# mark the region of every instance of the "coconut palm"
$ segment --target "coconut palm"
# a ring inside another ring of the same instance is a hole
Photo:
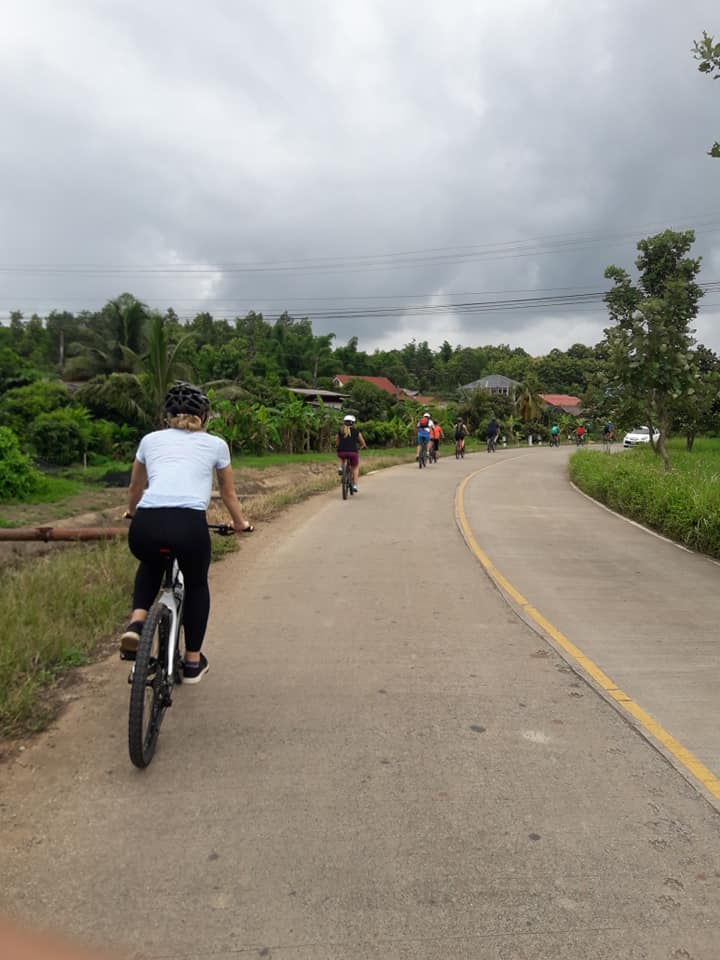
[[[68,358],[64,370],[65,379],[92,377],[101,374],[110,374],[118,372],[131,372],[133,368],[132,356],[136,355],[141,349],[148,317],[147,307],[127,292],[107,303],[99,314],[90,316],[75,340],[67,344],[66,353]]]
[[[144,353],[140,354],[126,347],[123,352],[139,371],[148,405],[155,419],[160,421],[163,400],[170,386],[178,379],[192,379],[193,373],[191,366],[182,360],[181,349],[188,340],[192,339],[193,334],[187,334],[174,343],[169,340],[166,319],[158,313],[153,313],[148,322]]]
[[[515,408],[519,416],[524,423],[540,420],[545,410],[545,403],[535,388],[535,384],[530,381],[526,381],[521,387],[516,397],[515,404]]]

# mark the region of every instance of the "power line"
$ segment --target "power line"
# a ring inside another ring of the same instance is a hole
[[[153,264],[0,264],[0,273],[34,275],[140,276],[168,277],[192,279],[220,274],[231,276],[249,274],[284,273],[335,273],[360,272],[428,266],[459,265],[472,262],[491,262],[533,256],[545,256],[568,252],[581,252],[605,244],[615,244],[636,239],[648,225],[612,234],[560,234],[535,238],[460,246],[429,248],[391,253],[353,256],[323,257],[278,261]],[[720,227],[719,213],[695,226],[696,233],[716,232]]]

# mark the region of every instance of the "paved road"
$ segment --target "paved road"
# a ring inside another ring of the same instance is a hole
[[[443,960],[447,958],[716,960],[720,941],[720,817],[708,800],[513,611],[466,545],[454,521],[457,483],[490,460],[479,455],[429,468],[398,467],[364,480],[359,497],[344,505],[336,493],[304,504],[265,528],[235,556],[214,568],[209,676],[199,687],[182,689],[163,729],[156,759],[143,774],[126,760],[123,668],[114,661],[89,670],[81,695],[54,730],[3,772],[0,907],[102,943],[121,945],[147,958],[237,958],[261,956],[295,960]],[[618,561],[603,552],[623,541],[620,556],[625,559],[648,534],[615,521],[564,485],[562,452],[539,449],[518,456],[505,450],[465,488],[466,515],[477,542],[497,566],[559,629],[601,664],[606,649],[616,672],[638,657],[618,643],[603,649],[594,609],[560,622],[566,609],[575,610],[576,575],[615,578]],[[665,564],[676,579],[696,570],[697,558],[671,547]],[[624,616],[645,617],[648,603],[644,590],[625,590]],[[660,721],[670,732],[683,711],[660,695]],[[624,679],[641,705],[647,674],[636,667]],[[556,521],[578,511],[571,555]],[[646,586],[664,564],[645,570],[639,553],[632,568]],[[659,593],[668,623],[677,594]],[[690,661],[683,647],[676,659],[678,676]],[[672,645],[661,660],[671,674]],[[548,513],[549,527],[532,521]]]

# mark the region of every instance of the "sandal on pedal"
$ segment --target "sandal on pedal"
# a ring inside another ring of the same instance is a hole
[[[244,528],[241,528],[241,533],[250,533],[254,532],[255,529],[254,525],[250,523],[248,527]]]

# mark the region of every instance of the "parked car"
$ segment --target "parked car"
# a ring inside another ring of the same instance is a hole
[[[641,426],[625,434],[623,441],[623,448],[629,448],[641,443],[650,443],[650,429],[646,426]],[[660,438],[660,431],[656,429],[653,435],[654,443]]]

